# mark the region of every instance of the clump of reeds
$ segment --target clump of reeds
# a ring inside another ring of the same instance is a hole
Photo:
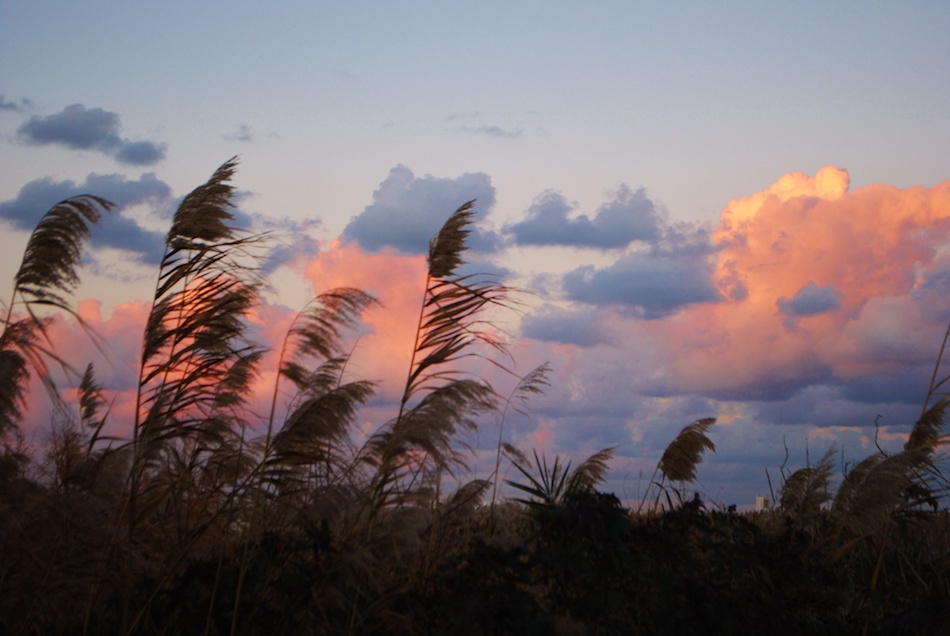
[[[831,447],[817,464],[798,469],[785,480],[780,491],[780,510],[805,526],[809,525],[820,515],[825,506],[831,499],[830,481],[833,473],[835,449]]]

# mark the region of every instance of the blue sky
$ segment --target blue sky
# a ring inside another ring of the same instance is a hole
[[[478,258],[538,294],[537,310],[523,318],[527,360],[552,360],[561,391],[539,404],[535,419],[521,424],[523,441],[553,439],[549,452],[592,451],[611,442],[621,445],[613,485],[651,465],[682,425],[710,414],[737,424],[719,427],[719,453],[700,476],[709,491],[747,502],[763,485],[741,486],[782,461],[784,437],[796,448],[832,441],[860,452],[877,413],[888,414],[897,433],[925,388],[915,384],[935,352],[947,316],[926,306],[945,285],[941,259],[943,235],[932,223],[945,212],[935,190],[950,177],[950,6],[940,2],[876,3],[796,3],[480,2],[463,8],[436,2],[153,3],[0,1],[0,212],[7,229],[0,264],[12,275],[34,217],[73,190],[86,189],[120,202],[124,210],[98,233],[84,292],[104,300],[105,309],[149,294],[149,271],[174,202],[231,156],[240,155],[241,212],[250,223],[288,230],[281,258],[316,257],[338,235],[369,253],[385,248],[416,252],[448,212],[474,195],[481,201]],[[918,276],[911,289],[872,285],[878,278],[840,266],[774,285],[757,282],[752,246],[741,254],[724,222],[727,205],[769,190],[790,172],[814,178],[825,165],[847,170],[846,197],[800,182],[774,189],[775,200],[731,212],[729,218],[753,217],[792,236],[786,267],[802,270],[821,255],[793,256],[816,242],[795,228],[844,239],[827,247],[843,254],[858,243],[858,211],[881,204],[885,220],[922,204],[934,214],[908,214],[909,222],[935,237],[925,244],[887,243],[897,257],[873,251],[898,281]],[[748,374],[740,370],[741,332],[715,331],[730,306],[748,334],[775,328],[771,342],[793,342]],[[679,348],[685,337],[701,352],[718,346],[736,382],[713,382],[710,362]],[[800,190],[822,200],[828,225],[782,193]],[[854,353],[877,351],[890,373]],[[851,346],[829,355],[830,341]]]

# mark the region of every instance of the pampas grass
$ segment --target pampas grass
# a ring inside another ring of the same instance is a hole
[[[687,425],[668,446],[665,450],[658,465],[659,469],[670,482],[693,482],[696,478],[696,470],[703,452],[708,450],[715,453],[715,445],[707,435],[707,431],[716,422],[715,418],[704,418]]]

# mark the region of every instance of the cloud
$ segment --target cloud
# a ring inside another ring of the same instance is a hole
[[[490,137],[506,139],[517,139],[523,137],[523,131],[520,129],[504,129],[498,126],[492,125],[481,125],[477,126],[463,126],[456,129],[462,132],[484,135]]]
[[[159,162],[164,158],[166,148],[165,144],[160,144],[149,141],[139,141],[135,142],[127,141],[123,141],[115,152],[113,157],[120,163],[139,166],[152,165]]]
[[[27,109],[32,106],[32,101],[22,97],[19,103],[6,100],[5,95],[0,94],[0,112],[4,111],[17,112],[23,112]]]
[[[582,347],[588,347],[600,344],[610,344],[612,340],[606,330],[601,313],[593,308],[564,309],[546,303],[524,318],[521,325],[521,336],[539,341],[570,344]]]
[[[609,266],[599,269],[592,266],[583,266],[569,272],[563,277],[563,286],[568,299],[598,306],[609,306],[633,309],[637,315],[647,319],[658,319],[673,314],[685,306],[695,303],[717,302],[723,299],[711,281],[712,267],[705,255],[686,255],[638,252],[624,256]]]
[[[288,218],[274,218],[256,214],[251,217],[254,227],[274,235],[267,253],[259,265],[261,274],[268,275],[282,266],[302,266],[318,256],[322,244],[311,235],[312,231],[323,226],[322,220],[316,219],[297,220]]]
[[[455,179],[437,178],[429,175],[417,179],[409,168],[399,165],[392,169],[387,177],[373,194],[373,202],[349,222],[342,234],[343,240],[355,242],[368,251],[375,252],[387,247],[394,248],[405,254],[427,254],[429,240],[457,208],[468,201],[475,199],[476,219],[482,219],[495,203],[495,190],[485,173],[467,173]],[[500,236],[475,228],[469,238],[469,248],[477,252],[492,252],[500,243]]]
[[[251,126],[242,124],[238,126],[236,130],[222,136],[222,138],[228,141],[232,141],[249,142],[254,140],[254,132]]]
[[[874,400],[873,384],[888,376],[925,377],[950,317],[950,271],[945,253],[950,245],[950,181],[931,188],[900,188],[874,184],[851,192],[849,173],[837,167],[825,167],[812,177],[793,172],[757,194],[732,201],[722,213],[720,225],[713,234],[716,248],[712,280],[725,302],[687,306],[674,320],[656,321],[643,326],[666,353],[667,365],[655,382],[654,390],[691,391],[721,398],[783,400],[812,385],[837,386],[854,398]],[[892,397],[910,402],[921,399],[927,386],[919,386],[913,396]]]
[[[803,287],[790,299],[782,296],[776,302],[780,313],[786,316],[789,320],[785,324],[791,327],[794,318],[813,316],[832,311],[840,307],[840,294],[830,285],[818,288],[812,280],[807,285]]]
[[[87,109],[83,104],[74,104],[64,108],[61,112],[44,117],[34,116],[21,125],[17,131],[18,138],[28,145],[59,145],[76,150],[94,150],[112,157],[121,163],[132,165],[152,165],[164,159],[167,145],[149,141],[130,141],[119,136],[121,125],[119,115],[99,108]]]
[[[546,192],[537,197],[527,212],[527,218],[519,222],[506,225],[504,231],[513,235],[516,243],[522,245],[538,245],[588,247],[607,249],[625,247],[636,241],[653,242],[660,237],[664,220],[656,205],[648,198],[644,189],[633,190],[624,184],[611,194],[610,198],[598,208],[593,219],[584,214],[569,219],[575,207],[559,193],[552,191]]]
[[[364,313],[366,332],[360,338],[348,366],[350,372],[363,379],[382,381],[378,395],[382,399],[398,399],[410,361],[421,298],[426,280],[426,265],[423,256],[399,254],[388,248],[369,254],[354,244],[334,241],[302,267],[306,279],[310,281],[315,295],[337,287],[355,287],[375,296],[381,303]]]
[[[523,137],[523,131],[521,128],[513,129],[506,128],[496,125],[478,123],[482,116],[480,112],[475,111],[453,113],[444,119],[448,122],[470,122],[468,123],[461,123],[455,127],[455,131],[459,132],[503,139],[517,139]]]
[[[171,201],[171,188],[152,173],[145,173],[137,180],[131,180],[119,174],[103,175],[91,173],[81,185],[70,180],[55,181],[50,178],[37,179],[23,186],[15,199],[0,202],[0,217],[18,229],[30,233],[43,215],[59,201],[82,194],[93,194],[113,202],[117,206],[112,213],[104,215],[98,226],[92,230],[90,240],[93,247],[112,247],[131,253],[143,262],[150,265],[159,262],[164,251],[164,237],[162,233],[144,228],[133,218],[127,215],[126,208],[143,204],[153,207],[168,206]]]

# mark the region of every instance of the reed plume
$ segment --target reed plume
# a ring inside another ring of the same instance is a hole
[[[459,464],[463,458],[451,445],[457,432],[476,428],[472,416],[495,407],[498,398],[491,386],[483,380],[466,377],[457,365],[467,357],[481,355],[471,350],[475,344],[484,344],[506,354],[505,347],[491,335],[492,325],[481,316],[490,307],[511,308],[509,288],[482,275],[459,275],[456,270],[464,263],[462,256],[474,217],[473,201],[457,208],[429,244],[428,270],[409,369],[396,417],[370,438],[361,453],[362,461],[375,468],[370,487],[379,506],[399,497],[401,489],[409,488],[431,466],[437,474]],[[408,483],[399,484],[407,476]]]
[[[114,206],[107,200],[91,195],[80,195],[62,201],[46,212],[31,234],[19,268],[14,278],[12,297],[6,309],[0,341],[0,438],[17,428],[22,415],[25,388],[32,369],[39,377],[53,399],[58,402],[60,398],[48,369],[48,359],[68,371],[69,365],[55,352],[47,332],[48,319],[36,313],[43,309],[55,309],[77,317],[67,298],[79,282],[77,269],[90,228],[98,223],[103,211],[109,212]],[[18,310],[26,315],[17,318]]]
[[[823,507],[831,500],[831,494],[829,486],[834,467],[833,462],[836,448],[830,447],[816,466],[807,466],[792,473],[785,481],[780,491],[780,506],[782,511],[803,524],[807,524],[818,516]]]
[[[715,445],[707,435],[707,431],[715,422],[716,418],[705,418],[696,421],[684,427],[674,440],[666,448],[657,467],[670,482],[693,482],[696,478],[696,470],[701,460],[702,453],[707,450],[715,452]]]

